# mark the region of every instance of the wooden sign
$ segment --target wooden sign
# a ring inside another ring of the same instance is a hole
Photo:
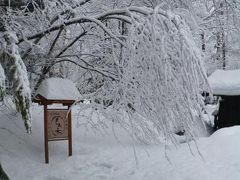
[[[68,110],[62,110],[64,109],[58,110],[53,109],[55,110],[48,109],[48,119],[48,140],[58,140],[62,139],[62,140],[66,139],[67,141],[68,137]]]
[[[78,90],[72,81],[67,79],[57,78],[48,78],[43,81],[40,85],[36,92],[36,94],[33,98],[33,102],[37,103],[44,106],[44,136],[45,158],[45,163],[49,163],[49,150],[48,145],[50,141],[67,140],[68,144],[68,155],[71,156],[72,154],[72,122],[71,107],[81,96]],[[54,104],[62,105],[62,109],[51,109],[47,107]],[[53,91],[46,91],[46,89],[51,90]]]
[[[72,133],[71,118],[71,114],[70,105],[68,105],[68,109],[48,109],[47,105],[45,103],[44,108],[44,131],[45,151],[45,163],[49,163],[49,158],[48,143],[49,141],[68,140],[68,153],[70,157],[72,154]]]

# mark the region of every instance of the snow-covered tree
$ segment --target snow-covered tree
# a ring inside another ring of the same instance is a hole
[[[24,63],[18,50],[18,38],[15,32],[11,30],[3,16],[0,20],[1,27],[0,32],[0,50],[1,48],[0,55],[1,59],[0,60],[1,64],[5,64],[8,67],[4,67],[8,73],[5,73],[1,65],[0,72],[1,70],[0,81],[1,79],[0,88],[0,94],[2,101],[3,99],[4,92],[5,74],[6,74],[9,81],[11,81],[13,85],[12,90],[13,88],[13,96],[14,102],[16,106],[17,111],[21,113],[27,132],[30,133],[31,131],[31,117],[30,112],[31,96],[31,92],[29,84],[28,76],[25,64]],[[8,9],[0,9],[1,11],[5,13],[5,17],[8,17]],[[12,23],[10,18],[8,23]]]
[[[201,121],[201,114],[204,106],[200,92],[205,84],[207,87],[207,80],[200,47],[197,46],[192,35],[192,32],[184,19],[185,15],[178,11],[175,13],[169,9],[166,11],[159,7],[154,9],[148,8],[128,7],[128,11],[132,14],[130,15],[132,24],[130,29],[128,29],[128,35],[124,51],[123,61],[118,61],[117,56],[113,56],[113,60],[116,67],[114,74],[113,79],[109,78],[100,84],[98,88],[90,94],[91,100],[97,99],[97,105],[101,104],[109,106],[107,115],[104,109],[104,115],[121,125],[136,138],[150,142],[159,138],[159,136],[164,136],[169,140],[174,141],[174,134],[178,131],[184,130],[186,134],[192,137],[194,136],[196,127]],[[127,112],[128,118],[120,116],[112,116],[112,114],[119,114],[119,112]],[[115,52],[113,47],[113,54]]]
[[[13,32],[8,31],[4,32],[3,37],[2,44],[4,44],[2,55],[3,59],[1,60],[5,61],[10,64],[9,70],[10,72],[10,76],[9,78],[13,84],[14,95],[13,96],[17,111],[20,112],[24,121],[25,126],[29,134],[31,131],[31,117],[30,113],[31,97],[31,92],[28,79],[27,71],[25,66],[18,51],[18,46],[15,44],[19,41],[18,40],[14,32]]]
[[[239,47],[238,41],[239,27],[239,2],[232,0],[228,1],[222,0],[211,0],[207,1],[199,0],[192,3],[192,12],[195,16],[199,25],[201,38],[204,49],[205,59],[207,66],[208,74],[217,69],[234,69],[239,67],[238,57]]]
[[[167,136],[171,136],[169,131],[173,131],[174,127],[180,127],[187,131],[189,135],[193,135],[192,127],[201,111],[202,105],[200,94],[201,87],[206,81],[200,53],[192,35],[194,30],[189,26],[189,21],[181,8],[182,3],[174,0],[170,6],[165,4],[158,6],[154,9],[131,6],[125,7],[133,1],[115,1],[111,3],[103,1],[97,3],[106,5],[97,11],[94,3],[88,0],[76,1],[43,1],[43,5],[33,0],[31,6],[26,5],[17,10],[7,9],[1,20],[8,28],[2,35],[1,41],[4,46],[4,52],[8,57],[10,64],[9,72],[5,72],[7,79],[14,83],[14,96],[17,107],[25,120],[26,128],[30,127],[30,116],[29,112],[30,102],[29,76],[33,88],[38,86],[45,77],[57,75],[67,76],[75,79],[83,95],[87,98],[91,97],[93,106],[111,109],[116,113],[130,114],[132,119],[136,115],[146,119],[143,127],[142,121],[128,120],[121,124],[130,128],[132,123],[144,132],[144,126],[148,124],[153,124],[152,133],[158,134],[163,133]],[[79,75],[72,72],[63,73],[65,64],[71,69],[76,68]]]
[[[121,95],[118,99],[124,104],[126,109],[131,108],[133,112],[137,113],[151,122],[158,133],[163,134],[168,138],[173,140],[174,131],[185,130],[188,135],[194,136],[194,129],[198,121],[201,121],[201,111],[204,106],[200,92],[203,84],[207,84],[206,76],[200,51],[196,45],[192,36],[191,31],[181,16],[170,11],[165,11],[157,6],[154,10],[149,12],[140,18],[135,16],[128,40],[124,63],[119,66],[122,71],[121,86]]]

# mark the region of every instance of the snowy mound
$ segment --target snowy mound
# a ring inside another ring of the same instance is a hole
[[[39,87],[36,93],[36,95],[38,94],[42,96],[47,99],[52,100],[76,100],[80,98],[80,94],[73,82],[67,79],[57,78],[50,78],[45,80],[44,80]]]
[[[232,126],[234,127],[222,128],[218,130],[213,134],[212,133],[211,138],[219,138],[231,136],[239,136],[240,134],[240,126]]]
[[[240,70],[216,70],[216,71],[212,73],[210,77],[208,78],[209,82],[210,85],[213,91],[213,94],[218,95],[240,95]]]

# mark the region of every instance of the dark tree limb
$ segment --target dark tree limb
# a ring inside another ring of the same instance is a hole
[[[90,64],[81,58],[80,56],[76,55],[74,56],[61,56],[58,58],[62,59],[70,57],[76,57],[82,61],[88,66],[94,68],[94,66]]]
[[[5,172],[4,171],[0,163],[0,179],[3,180],[9,180],[9,178]]]
[[[95,18],[85,17],[79,17],[81,18],[76,18],[68,21],[63,24],[53,26],[50,28],[42,32],[35,34],[36,35],[26,37],[25,39],[30,40],[38,38],[45,36],[45,35],[57,30],[64,28],[65,26],[69,26],[74,24],[90,22],[94,23],[101,27],[109,36],[113,38],[121,44],[125,45],[124,44],[120,39],[116,37],[109,31],[108,31],[107,27],[104,26],[99,20]],[[23,39],[19,39],[19,44],[25,40]]]
[[[82,37],[85,35],[86,35],[87,31],[85,31],[78,36],[70,43],[62,50],[61,51],[58,55],[55,56],[55,58],[58,58],[59,57],[65,52],[72,46]]]
[[[54,62],[50,68],[56,64],[58,63],[65,62],[69,62],[74,64],[86,70],[88,70],[96,72],[107,78],[108,78],[114,81],[118,81],[117,80],[116,78],[104,73],[101,71],[95,68],[83,66],[84,65],[79,64],[76,62],[72,60],[68,59],[64,59],[60,60],[59,60],[55,62]],[[116,74],[115,76],[117,76]]]
[[[32,47],[31,47],[27,49],[22,56],[23,61],[25,58],[26,60],[26,56],[27,58],[29,54],[32,50]],[[37,38],[34,42],[34,44],[36,44],[43,38],[41,37]]]
[[[53,42],[49,50],[48,55],[51,55],[52,52],[61,34],[63,30],[64,29],[60,29]]]

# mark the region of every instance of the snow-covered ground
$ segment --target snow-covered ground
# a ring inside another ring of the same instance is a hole
[[[50,160],[49,164],[44,164],[43,122],[43,116],[42,107],[33,106],[33,135],[26,135],[23,124],[15,114],[9,114],[10,110],[0,111],[0,161],[3,167],[12,180],[98,180],[102,179],[107,180],[187,180],[236,180],[240,179],[240,145],[239,141],[240,135],[240,127],[234,127],[219,130],[209,137],[201,138],[196,141],[197,147],[193,141],[190,145],[183,143],[177,147],[173,146],[135,144],[135,156],[132,140],[120,130],[116,133],[120,142],[116,141],[111,133],[105,136],[95,135],[91,132],[87,132],[82,128],[77,126],[76,118],[73,118],[73,157],[67,157],[67,142],[49,142]]]

